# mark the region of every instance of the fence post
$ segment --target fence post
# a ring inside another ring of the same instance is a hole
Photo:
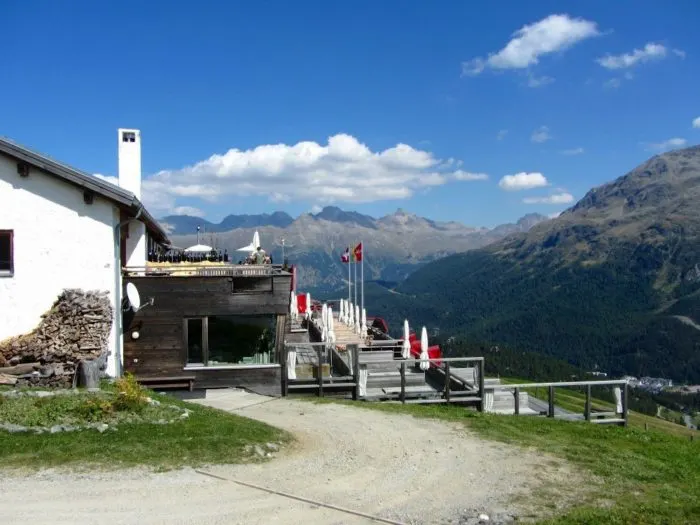
[[[406,364],[405,360],[402,360],[400,366],[400,382],[401,388],[400,395],[400,399],[402,403],[406,403]]]
[[[625,383],[624,386],[622,396],[623,417],[624,421],[624,427],[628,427],[628,383]]]
[[[484,412],[484,398],[485,394],[484,385],[484,369],[485,371],[484,363],[484,359],[482,358],[478,361],[479,365],[478,367],[479,375],[479,395],[481,400],[477,407],[479,412]]]
[[[357,400],[359,397],[359,380],[360,382],[359,373],[359,357],[360,351],[358,345],[348,345],[348,349],[352,352],[352,365],[353,379],[355,386],[353,390],[352,395],[353,400]]]
[[[555,411],[554,396],[554,386],[550,386],[549,389],[549,393],[548,397],[549,403],[548,417],[553,418],[554,416]]]
[[[515,386],[514,391],[514,413],[516,416],[520,414],[520,388]]]
[[[322,353],[322,346],[318,344],[317,349],[317,368],[318,390],[318,397],[323,397],[323,384],[322,363],[321,359]]]
[[[288,394],[288,384],[287,361],[287,348],[286,343],[283,346],[280,357],[281,369],[281,395],[285,398]]]
[[[586,394],[584,411],[584,415],[585,421],[591,421],[591,386],[589,383],[586,387]]]
[[[450,365],[449,361],[444,363],[445,367],[444,371],[445,375],[445,380],[444,393],[447,405],[450,403]]]

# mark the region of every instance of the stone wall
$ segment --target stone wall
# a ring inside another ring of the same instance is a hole
[[[35,385],[65,387],[72,386],[80,360],[104,359],[107,354],[113,315],[108,293],[97,291],[84,291],[77,289],[65,289],[48,312],[44,314],[38,327],[31,333],[7,339],[0,342],[0,383],[23,385]]]

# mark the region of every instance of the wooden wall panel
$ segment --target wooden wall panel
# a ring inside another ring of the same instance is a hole
[[[183,336],[183,318],[222,315],[271,315],[286,316],[289,307],[291,275],[268,277],[127,277],[124,281],[135,283],[144,305],[153,297],[154,305],[145,307],[137,313],[124,333],[124,369],[137,375],[152,376],[182,375],[188,357]],[[264,384],[279,392],[279,369],[251,369],[241,368],[229,370],[207,370],[197,371],[196,388],[223,386],[236,386],[231,383],[240,382],[242,387],[249,376],[251,385],[261,389]],[[131,334],[133,330],[138,330],[140,337],[132,340]],[[279,316],[277,326],[284,326],[284,319],[280,325]]]

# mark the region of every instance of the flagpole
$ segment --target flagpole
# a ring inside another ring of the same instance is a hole
[[[363,311],[365,307],[364,300],[364,266],[365,252],[365,248],[363,242],[361,242],[361,307]]]
[[[357,261],[355,260],[353,265],[354,267],[353,274],[354,272],[354,279],[355,283],[354,292],[354,305],[357,305],[357,270],[356,263]],[[352,258],[355,259],[355,255],[354,248],[353,246]]]
[[[351,279],[351,270],[350,257],[349,248],[348,251],[348,258],[347,262],[348,266],[348,306],[351,301],[352,297],[351,286],[352,286]]]

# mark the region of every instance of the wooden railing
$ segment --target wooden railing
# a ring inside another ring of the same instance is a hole
[[[174,277],[185,276],[220,276],[259,277],[290,274],[282,265],[243,265],[213,262],[191,263],[183,262],[181,263],[151,263],[144,266],[130,266],[122,267],[122,271],[125,276],[170,276]]]
[[[320,397],[324,397],[324,391],[351,391],[353,400],[363,398],[361,392],[366,387],[367,371],[367,363],[361,363],[360,357],[363,349],[376,349],[376,345],[368,346],[360,345],[355,342],[338,341],[333,343],[324,342],[316,343],[286,343],[281,358],[282,384],[282,395],[287,396],[290,391],[313,390]],[[483,412],[484,386],[484,357],[460,357],[446,358],[440,357],[425,359],[417,358],[382,360],[371,359],[371,364],[395,364],[400,375],[401,387],[397,398],[402,402],[476,403],[478,410]],[[438,398],[407,401],[406,380],[408,366],[417,366],[422,362],[429,362],[431,369],[443,371],[445,377],[444,388],[436,391]],[[314,367],[315,375],[314,379],[289,379],[288,355],[289,349],[305,348],[313,348],[316,359]],[[351,352],[352,359],[350,376],[332,376],[330,369],[328,375],[323,375],[324,359],[331,366],[332,352],[339,347]],[[450,362],[475,363],[477,369],[475,382],[470,384],[450,372]],[[457,390],[451,387],[451,383],[455,380],[463,384],[465,388]],[[389,348],[402,341],[382,341],[382,346]],[[325,357],[327,351],[330,357]]]
[[[514,415],[520,415],[520,393],[522,389],[547,388],[547,400],[548,404],[547,417],[555,418],[555,388],[568,387],[585,387],[585,399],[583,419],[590,422],[599,423],[617,424],[627,426],[628,422],[628,380],[600,380],[595,381],[548,382],[534,383],[508,384],[489,385],[486,390],[512,390],[514,397]],[[621,410],[613,412],[593,412],[591,390],[593,386],[615,386],[620,387],[621,405]],[[596,419],[600,417],[604,419]]]

